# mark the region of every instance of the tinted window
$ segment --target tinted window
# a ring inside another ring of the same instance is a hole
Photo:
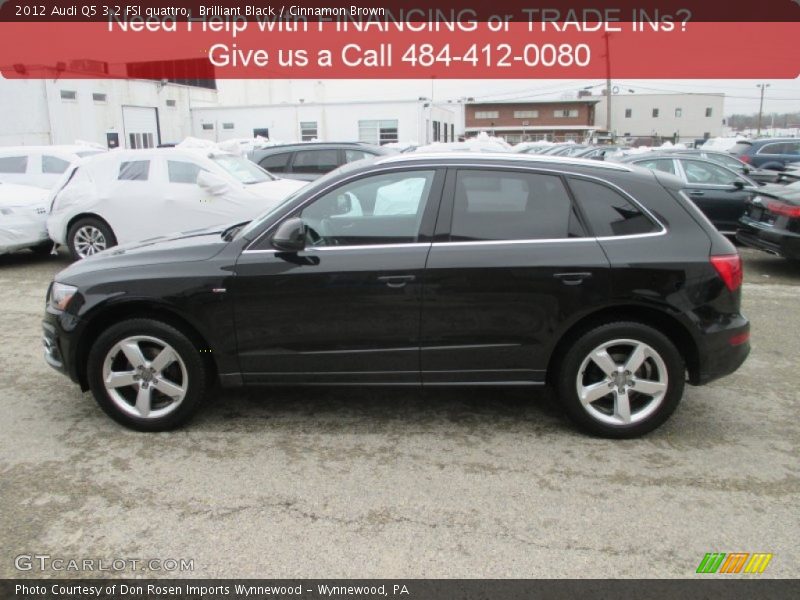
[[[27,168],[28,156],[15,156],[13,157],[0,157],[0,173],[25,173]]]
[[[335,169],[338,165],[338,150],[313,150],[311,151],[301,151],[296,153],[292,166],[292,171],[300,173],[316,173],[323,174]]]
[[[149,176],[150,161],[131,161],[127,162],[122,162],[120,165],[118,180],[139,181],[146,181]]]
[[[200,166],[193,163],[180,161],[170,161],[167,162],[168,166],[168,178],[171,183],[179,183],[196,184],[198,174],[203,170]]]
[[[570,186],[596,236],[603,237],[643,234],[657,231],[657,226],[623,195],[606,185],[581,179],[570,178]]]
[[[61,174],[66,170],[70,163],[67,161],[56,157],[44,155],[42,158],[42,173],[57,174]]]
[[[435,171],[413,171],[373,176],[348,183],[325,195],[303,210],[300,216],[308,228],[308,244],[320,246],[382,244],[393,243],[412,243],[416,241],[425,207],[434,178]]]
[[[676,173],[673,159],[650,159],[636,162],[636,165],[646,168],[674,174]]]
[[[275,173],[282,173],[286,172],[287,164],[288,164],[291,153],[283,153],[279,154],[276,154],[264,157],[259,163],[260,166],[266,170]]]
[[[481,240],[554,239],[580,237],[583,233],[573,211],[569,196],[560,177],[549,175],[495,171],[461,170],[457,173],[451,232],[451,239],[456,241]]]
[[[345,149],[345,162],[347,163],[374,157],[375,155],[371,153],[360,150]]]
[[[723,154],[707,154],[706,158],[713,161],[735,170],[740,171],[742,170],[744,165],[737,159],[732,156],[727,155]]]
[[[687,181],[694,184],[725,185],[729,185],[738,180],[736,174],[727,169],[712,163],[689,160],[680,160],[685,173]]]
[[[785,143],[770,143],[765,145],[757,152],[760,154],[785,154]]]

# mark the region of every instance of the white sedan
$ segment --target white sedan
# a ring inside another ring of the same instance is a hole
[[[250,219],[279,203],[303,186],[305,182],[277,178],[245,158],[227,152],[205,149],[164,148],[141,150],[119,150],[83,159],[71,166],[51,192],[51,207],[47,225],[50,236],[56,243],[67,246],[75,259],[81,259],[118,244],[139,241],[172,233],[216,226]]]
[[[49,239],[46,227],[47,209],[47,191],[37,187],[4,183],[0,183],[0,254],[8,253],[27,248],[37,252],[46,253],[51,250],[52,244]]]

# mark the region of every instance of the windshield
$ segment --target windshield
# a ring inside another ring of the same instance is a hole
[[[217,155],[209,158],[240,182],[246,185],[261,183],[275,180],[276,178],[257,165],[242,157],[231,155]]]

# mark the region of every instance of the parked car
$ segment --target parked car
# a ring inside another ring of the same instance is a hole
[[[121,243],[151,238],[174,232],[202,228],[250,218],[275,205],[305,184],[275,177],[243,157],[214,150],[164,148],[141,150],[120,150],[83,159],[72,166],[51,193],[50,210],[47,225],[50,236],[56,243],[67,246],[74,259],[81,259]]]
[[[753,140],[742,140],[738,142],[731,148],[730,153],[746,163],[754,167],[763,169],[782,170],[789,164],[800,161],[800,138],[765,138]]]
[[[272,146],[255,150],[248,154],[251,160],[269,172],[283,177],[305,181],[312,181],[344,164],[377,156],[392,154],[396,151],[376,146],[354,142],[355,143],[306,143]]]
[[[747,164],[729,153],[718,151],[699,149],[676,149],[663,151],[686,156],[692,156],[712,161],[722,165],[736,172],[744,175],[749,179],[759,184],[778,183],[781,181],[781,172],[768,169],[760,169]]]
[[[800,264],[800,182],[781,187],[777,186],[764,187],[747,205],[745,212],[740,221],[740,227],[736,236],[737,240],[744,244],[785,258]]]
[[[137,430],[163,430],[185,423],[217,380],[224,386],[267,384],[442,386],[446,385],[555,386],[566,412],[589,432],[612,437],[638,436],[661,425],[678,406],[686,380],[698,386],[735,371],[749,353],[749,322],[740,312],[742,264],[732,243],[718,233],[682,192],[683,181],[666,174],[614,163],[505,154],[402,154],[347,165],[309,185],[284,203],[246,224],[124,246],[78,262],[58,274],[48,290],[44,329],[45,359],[93,394],[101,407],[115,420]]]
[[[47,207],[47,191],[37,187],[4,183],[0,182],[0,254],[8,253],[27,248],[38,253],[48,253],[54,245],[49,240],[46,227]]]
[[[33,186],[48,189],[52,188],[72,162],[84,157],[99,154],[106,151],[87,146],[78,145],[60,146],[26,146],[0,147],[0,182],[12,183]]]
[[[739,219],[744,212],[746,203],[752,196],[758,185],[747,177],[717,163],[709,160],[691,157],[677,156],[673,153],[646,152],[648,153],[629,155],[619,160],[624,164],[632,164],[678,176],[683,182],[683,190],[688,196],[705,214],[718,230],[727,235],[735,235]]]

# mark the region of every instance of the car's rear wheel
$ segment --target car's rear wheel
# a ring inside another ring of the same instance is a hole
[[[559,397],[569,415],[579,426],[596,435],[615,438],[628,438],[642,435],[660,426],[674,412],[682,397],[685,378],[685,364],[674,344],[660,331],[638,322],[614,322],[594,328],[582,334],[563,356],[558,369],[558,387]]]
[[[101,334],[91,349],[88,358],[87,375],[90,387],[97,402],[108,415],[125,426],[142,431],[159,431],[172,429],[186,422],[199,406],[209,386],[209,371],[198,350],[188,337],[170,325],[150,319],[132,319],[113,326]]]
[[[76,221],[69,229],[67,236],[67,243],[73,259],[77,260],[82,259],[117,245],[116,237],[110,227],[102,220],[90,217]]]

